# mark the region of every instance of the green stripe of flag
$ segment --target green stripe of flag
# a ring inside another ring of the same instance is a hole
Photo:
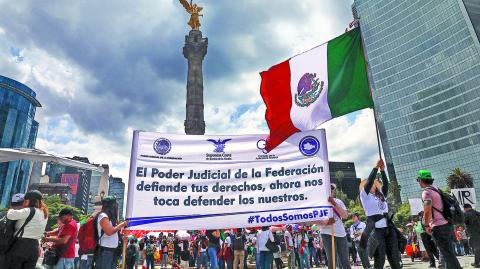
[[[368,85],[366,66],[359,27],[348,32],[328,42],[327,48],[328,68],[328,102],[331,112],[332,117],[337,117],[359,110],[366,108],[373,108],[373,102]]]

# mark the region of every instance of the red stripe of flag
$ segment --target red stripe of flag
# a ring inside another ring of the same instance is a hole
[[[260,90],[263,99],[266,106],[266,113],[265,117],[271,133],[267,139],[266,150],[269,151],[276,147],[293,134],[300,131],[293,124],[290,117],[290,111],[292,106],[292,102],[290,86],[290,68],[288,60],[272,67],[268,70],[260,73],[262,80]]]

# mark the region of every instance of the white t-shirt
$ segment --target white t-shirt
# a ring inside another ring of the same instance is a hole
[[[285,232],[285,238],[287,245],[287,246],[292,247],[293,247],[293,241],[292,236],[288,230],[286,231]]]
[[[34,239],[38,240],[42,238],[48,219],[44,217],[44,213],[41,209],[35,208],[35,213],[31,221],[25,226],[24,231],[22,238]],[[11,220],[16,220],[15,229],[16,233],[23,225],[28,217],[30,212],[30,208],[22,208],[24,209],[16,210],[12,209],[8,210],[7,214],[7,218]]]
[[[355,241],[360,241],[361,235],[366,227],[366,225],[364,222],[360,221],[358,221],[358,222],[351,225],[350,228],[350,234],[351,238]]]
[[[269,238],[273,243],[274,239],[272,232],[269,230],[266,231],[262,231],[258,234],[257,239],[257,243],[256,241],[257,247],[257,251],[270,251],[266,246],[266,244]]]
[[[301,234],[297,234],[295,238],[294,237],[295,244],[295,248],[300,249],[302,240],[302,236]],[[306,244],[307,245],[309,241],[309,239],[307,235],[308,234],[304,234],[303,239]]]
[[[118,233],[114,233],[113,235],[109,236],[106,234],[104,232],[102,237],[102,231],[100,223],[102,219],[107,218],[108,218],[107,214],[102,212],[103,213],[99,213],[97,226],[99,239],[99,245],[103,247],[110,248],[117,248],[118,246],[118,242],[119,238],[118,237]],[[111,220],[109,224],[112,224]]]
[[[232,237],[228,236],[225,238],[225,242],[223,243],[225,243],[225,247],[231,247],[231,238]]]
[[[360,192],[360,198],[367,217],[380,214],[381,215],[385,214],[383,213],[388,213],[388,205],[386,201],[387,200],[383,201],[371,193],[369,191],[368,195],[363,188],[362,188]],[[384,218],[381,220],[376,222],[375,225],[376,228],[383,228],[387,227],[387,220],[388,219]]]
[[[339,237],[344,237],[346,236],[346,232],[343,223],[342,219],[334,212],[333,215],[335,221],[334,224],[334,236]],[[329,226],[322,227],[320,231],[321,234],[332,235],[331,232],[331,225],[327,225]],[[339,207],[345,210],[347,210],[347,209],[344,203],[340,200],[336,198],[334,198],[337,205],[337,207]]]

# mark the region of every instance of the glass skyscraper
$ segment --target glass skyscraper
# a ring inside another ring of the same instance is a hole
[[[359,19],[363,40],[365,45],[371,83],[387,165],[390,177],[396,178],[401,186],[402,198],[419,198],[420,190],[416,181],[416,174],[419,169],[430,169],[438,186],[446,186],[446,178],[451,169],[458,167],[474,176],[478,195],[480,190],[480,43],[475,29],[478,23],[478,12],[471,8],[478,8],[478,1],[464,0],[425,0],[421,1],[399,0],[355,0],[353,7],[354,16]]]
[[[0,147],[5,148],[34,148],[38,130],[38,123],[34,120],[36,108],[42,106],[36,98],[36,93],[26,85],[12,79],[0,75]],[[13,194],[24,192],[27,186],[31,167],[31,162],[21,160],[4,163],[0,163],[0,208],[8,207]]]
[[[121,178],[109,176],[109,186],[108,195],[111,196],[115,197],[117,201],[119,209],[119,216],[122,220],[124,217],[123,213],[124,203],[125,185],[122,180]]]

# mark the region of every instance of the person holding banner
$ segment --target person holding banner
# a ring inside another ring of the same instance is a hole
[[[115,269],[116,267],[119,255],[117,248],[119,245],[119,231],[128,225],[128,220],[118,224],[118,204],[114,197],[107,196],[102,199],[102,209],[97,218],[97,228],[99,241],[98,242],[98,249],[95,254],[95,268],[108,269]]]
[[[374,268],[384,268],[385,260],[386,255],[392,269],[400,269],[400,254],[397,234],[397,230],[388,216],[388,206],[387,202],[388,188],[388,179],[384,170],[385,166],[384,162],[381,158],[372,170],[368,178],[360,183],[360,198],[367,217],[367,224],[362,234],[360,242],[360,248],[367,249],[369,255],[374,257]],[[381,178],[382,183],[378,179],[378,170],[380,170]]]
[[[320,231],[328,262],[328,268],[333,269],[337,267],[333,263],[332,236],[336,247],[336,253],[338,256],[336,260],[342,269],[351,269],[349,258],[349,253],[348,244],[346,236],[346,231],[342,219],[348,218],[348,213],[347,208],[341,200],[336,198],[336,185],[331,183],[331,196],[327,199],[333,207],[333,218],[330,218],[327,222],[323,221],[319,221],[313,222],[322,226]],[[333,236],[331,227],[332,223],[334,227]]]

